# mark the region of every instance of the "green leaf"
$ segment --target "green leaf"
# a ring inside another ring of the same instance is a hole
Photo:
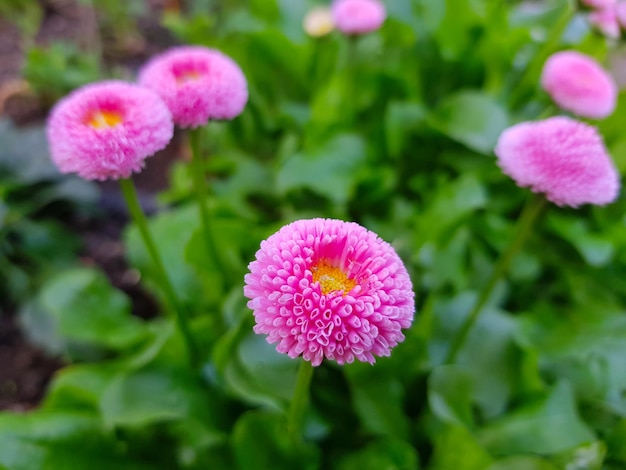
[[[472,405],[471,401],[472,395],[472,377],[462,369],[453,365],[445,365],[435,368],[431,373],[428,382],[428,399],[430,408],[434,415],[442,421],[448,424],[465,426],[470,429],[473,427]]]
[[[489,467],[493,459],[487,452],[468,431],[464,427],[449,426],[439,430],[434,437],[435,448],[429,470],[484,470]]]
[[[166,270],[177,293],[187,302],[192,302],[196,299],[202,299],[203,287],[194,269],[186,263],[184,254],[187,245],[199,223],[198,207],[194,204],[189,204],[157,215],[149,220],[149,228]],[[125,243],[130,263],[141,271],[142,275],[149,279],[155,292],[160,293],[158,278],[152,259],[149,255],[136,227],[133,223],[125,232]]]
[[[544,454],[555,454],[595,439],[594,434],[578,415],[571,387],[565,382],[559,382],[550,394],[540,403],[517,410],[490,424],[480,432],[480,440],[494,455],[506,455],[527,453]]]
[[[178,371],[153,367],[149,367],[135,372],[122,373],[109,383],[103,393],[100,405],[103,419],[108,426],[144,426],[158,422],[178,420],[188,416],[210,416],[210,412],[207,406],[207,398],[199,383],[188,375]]]
[[[308,470],[318,469],[318,456],[315,448],[304,444],[287,432],[286,422],[283,416],[268,413],[261,411],[252,411],[244,414],[235,425],[232,438],[232,446],[236,461],[238,470],[256,470],[260,469],[289,470],[297,469]]]
[[[513,318],[486,306],[467,338],[464,347],[460,350],[457,361],[462,376],[471,377],[471,388],[466,388],[473,393],[468,399],[479,408],[484,418],[491,418],[499,415],[505,411],[513,393],[520,387],[521,364],[513,344],[513,335],[516,330],[516,325]],[[450,338],[454,338],[476,299],[470,292],[463,292],[448,301],[438,301],[434,306],[435,318],[429,344],[429,348],[432,362],[438,364],[443,360],[450,346]],[[452,408],[458,413],[462,410],[456,417],[467,424],[467,403],[463,403],[464,399]]]
[[[103,432],[100,420],[92,415],[70,411],[37,411],[24,415],[0,414],[0,464],[12,470],[66,470],[83,469],[104,470],[113,468],[123,470],[142,470],[167,468],[155,461],[151,462],[148,458],[138,459],[127,454],[123,447],[119,446],[112,436]]]
[[[549,214],[548,224],[551,229],[574,246],[587,263],[592,266],[602,266],[607,264],[613,259],[615,248],[613,242],[600,234],[595,234],[591,232],[585,220],[578,218],[572,218],[563,216],[553,212]]]
[[[404,394],[402,385],[398,378],[388,373],[380,373],[378,369],[372,367],[368,364],[354,363],[345,366],[345,371],[350,387],[355,409],[365,429],[374,434],[399,439],[408,439],[409,423],[403,407]]]
[[[354,175],[365,162],[366,147],[362,138],[355,135],[345,134],[338,134],[325,144],[309,152],[293,154],[279,170],[277,178],[277,186],[279,191],[283,192],[302,187],[308,188],[338,204],[345,204],[353,193],[355,188],[355,180]]]
[[[487,470],[556,470],[563,467],[557,467],[549,461],[538,457],[526,456],[516,456],[514,457],[510,457],[499,460],[487,468]]]
[[[399,157],[402,152],[406,150],[408,140],[411,135],[419,126],[425,122],[426,110],[422,104],[413,102],[395,101],[391,101],[387,107],[385,117],[385,137],[389,154],[394,157]]]
[[[499,136],[508,125],[508,117],[505,109],[491,97],[477,91],[467,90],[446,96],[437,106],[430,122],[432,126],[452,139],[457,141],[478,152],[486,154],[491,154]]]
[[[67,366],[56,373],[50,386],[43,405],[44,409],[55,409],[70,408],[75,410],[83,408],[90,409],[94,411],[98,410],[102,394],[111,380],[116,376],[117,372],[115,364],[97,363],[95,364],[78,364]]]
[[[287,404],[293,395],[297,375],[298,361],[294,360],[283,354],[278,353],[273,345],[268,344],[263,336],[253,333],[250,317],[243,317],[239,324],[230,330],[217,344],[214,350],[214,362],[224,379],[228,390],[240,398],[251,403],[270,407],[279,410],[285,410]]]
[[[57,334],[64,339],[114,349],[123,349],[132,345],[145,338],[147,332],[140,319],[131,315],[130,301],[124,294],[112,287],[102,273],[88,268],[76,268],[60,273],[43,286],[38,299],[41,314],[50,316]]]
[[[416,470],[420,468],[418,455],[413,447],[404,441],[391,439],[379,439],[369,443],[365,447],[354,453],[348,454],[339,461],[336,467],[337,470]]]

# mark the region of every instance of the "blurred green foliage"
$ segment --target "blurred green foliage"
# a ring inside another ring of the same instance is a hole
[[[551,104],[536,82],[544,58],[555,50],[576,47],[604,61],[611,50],[606,40],[590,31],[581,12],[562,21],[570,6],[565,0],[538,2],[494,2],[486,0],[387,0],[388,18],[381,30],[352,41],[338,33],[315,39],[305,35],[300,22],[315,1],[267,0],[187,2],[188,10],[167,13],[162,22],[183,42],[219,48],[240,63],[249,82],[250,100],[245,112],[233,122],[213,123],[201,131],[210,179],[210,210],[224,274],[204,250],[186,162],[175,163],[170,186],[159,198],[169,208],[151,219],[151,227],[176,289],[193,316],[192,329],[202,348],[203,366],[200,378],[187,369],[183,343],[168,316],[145,322],[129,315],[129,300],[93,268],[58,269],[25,308],[40,344],[75,361],[56,376],[40,409],[26,415],[0,415],[0,466],[13,469],[144,468],[332,469],[529,470],[626,469],[626,367],[626,240],[625,197],[605,208],[584,207],[578,210],[550,207],[496,289],[455,364],[443,364],[446,352],[508,240],[528,191],[519,188],[497,168],[492,150],[499,133],[509,124],[539,117]],[[316,216],[359,221],[391,243],[406,262],[415,286],[419,312],[403,343],[375,365],[325,363],[315,370],[302,442],[287,435],[284,413],[294,388],[298,362],[279,354],[252,330],[253,319],[242,293],[243,276],[261,240],[289,221]],[[622,93],[614,116],[597,124],[622,173],[626,168],[626,143],[622,129],[626,114],[626,98]],[[135,227],[129,227],[124,240],[130,264],[141,272],[143,284],[159,298],[157,279]],[[82,73],[80,62],[66,61],[69,72],[55,81],[67,84]],[[34,60],[33,66],[54,69],[52,58]]]

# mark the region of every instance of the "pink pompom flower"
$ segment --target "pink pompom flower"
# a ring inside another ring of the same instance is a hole
[[[335,0],[332,5],[332,13],[337,29],[345,34],[352,35],[365,34],[379,29],[386,18],[386,11],[384,5],[378,0]]]
[[[262,243],[255,260],[249,264],[250,273],[245,276],[244,293],[256,319],[255,333],[266,334],[268,343],[277,343],[276,350],[293,358],[300,356],[317,367],[325,357],[340,364],[353,362],[355,358],[364,362],[375,363],[375,356],[388,356],[392,348],[405,339],[401,329],[411,326],[415,310],[412,284],[405,267],[394,249],[374,233],[355,223],[329,219],[298,220],[285,226]]]
[[[520,123],[504,131],[499,138],[495,151],[499,165],[505,174],[509,175],[520,187],[530,187],[533,192],[545,193],[547,199],[560,206],[564,205],[574,207],[584,204],[604,205],[613,202],[618,196],[620,188],[619,175],[597,131],[594,127],[567,117],[554,117],[542,121]]]
[[[240,68],[231,58],[216,50],[200,46],[182,46],[173,48],[153,58],[140,70],[138,80],[140,84],[153,90],[162,97],[170,109],[176,124],[185,128],[194,128],[205,124],[210,120],[232,119],[241,113],[248,101],[248,90],[246,78]]]
[[[549,57],[544,66],[541,77],[541,85],[551,97],[558,106],[583,117],[601,119],[610,115],[615,109],[617,98],[617,87],[611,76],[591,57],[575,51],[565,51],[556,53]]]
[[[584,6],[591,8],[603,8],[617,4],[617,0],[580,0],[580,3]]]
[[[598,31],[605,36],[609,38],[615,39],[619,38],[621,34],[621,30],[617,14],[617,5],[609,5],[590,12],[588,18],[589,23]]]
[[[168,108],[158,95],[140,86],[115,80],[110,80],[87,85],[76,90],[58,102],[50,113],[47,124],[47,136],[52,160],[63,173],[76,173],[87,180],[100,180],[126,178],[143,168],[145,159],[167,146],[173,135],[173,121]]]

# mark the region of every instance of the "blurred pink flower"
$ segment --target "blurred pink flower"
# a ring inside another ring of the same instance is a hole
[[[106,81],[88,85],[76,90],[58,102],[49,115],[47,126],[47,135],[52,159],[62,173],[76,173],[87,180],[100,180],[126,178],[143,168],[144,160],[168,144],[173,134],[173,124],[170,112],[163,101],[152,91],[136,85],[119,81]]]
[[[248,99],[247,81],[240,68],[232,59],[219,51],[199,46],[179,46],[171,49],[153,58],[139,71],[139,83],[157,92],[164,100],[172,112],[175,123],[181,127],[194,128],[205,124],[210,120],[232,119],[241,113]]]
[[[530,187],[533,192],[545,193],[547,199],[560,206],[564,205],[575,207],[584,204],[604,205],[612,202],[617,198],[620,188],[619,176],[599,134],[594,127],[567,117],[554,117],[542,121],[520,123],[504,131],[498,141],[495,151],[499,165],[505,174],[509,175],[520,187]]]
[[[615,109],[617,97],[617,88],[613,79],[595,60],[590,57],[575,51],[564,51],[553,54],[546,62],[542,71],[541,84],[557,105],[564,109],[584,117],[599,119],[604,118],[611,114]]]
[[[617,13],[617,5],[614,4],[591,11],[588,15],[588,20],[591,25],[606,37],[616,39],[620,37],[621,31]]]
[[[621,28],[626,28],[626,1],[619,1],[615,6],[615,13],[618,23]]]
[[[332,5],[332,12],[337,29],[345,34],[365,34],[376,30],[380,28],[386,18],[386,11],[384,5],[378,0],[335,0]]]
[[[605,7],[613,5],[617,3],[617,0],[580,0],[581,4],[590,8],[605,8]]]
[[[276,350],[293,358],[300,356],[317,367],[325,357],[340,364],[353,362],[355,358],[364,362],[375,363],[375,356],[388,356],[391,349],[405,339],[401,329],[410,327],[414,314],[414,295],[410,278],[400,258],[391,246],[372,232],[355,223],[328,219],[299,220],[285,226],[262,243],[255,260],[249,264],[250,273],[245,276],[244,295],[249,298],[248,307],[252,309],[256,320],[255,333],[266,334],[268,343],[277,343]]]

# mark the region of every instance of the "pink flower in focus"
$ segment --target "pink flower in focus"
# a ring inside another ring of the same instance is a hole
[[[332,5],[332,12],[337,29],[344,33],[349,35],[356,34],[365,34],[376,30],[380,28],[386,18],[386,11],[384,5],[378,0],[335,0]]]
[[[597,9],[589,13],[588,18],[589,23],[596,29],[605,36],[611,38],[616,39],[620,37],[621,31],[617,13],[617,5],[611,5]]]
[[[542,86],[559,107],[584,117],[599,119],[604,118],[611,114],[615,109],[617,97],[617,87],[611,76],[594,60],[590,57],[575,51],[564,51],[553,54],[546,62],[542,71],[541,82]]]
[[[88,85],[76,90],[57,103],[50,113],[47,124],[47,135],[52,159],[62,173],[76,173],[87,180],[100,180],[126,178],[143,168],[144,160],[165,147],[173,137],[173,124],[171,115],[164,102],[152,91],[139,86],[119,81],[106,81]]]
[[[392,247],[372,232],[355,223],[326,219],[299,220],[285,226],[262,243],[255,260],[249,264],[250,273],[245,276],[244,295],[249,298],[248,307],[252,309],[256,320],[255,333],[266,334],[268,343],[277,343],[276,350],[293,358],[300,356],[317,367],[325,357],[341,364],[353,362],[355,358],[364,362],[375,363],[375,356],[388,356],[391,349],[404,339],[401,329],[411,326],[414,313],[414,295],[410,278],[401,260]]]
[[[241,113],[248,99],[247,81],[238,65],[229,57],[219,51],[199,46],[179,46],[153,58],[139,71],[139,83],[157,92],[164,100],[172,112],[175,123],[182,127],[194,128],[205,124],[210,120],[232,119]]]
[[[505,174],[509,175],[520,187],[530,187],[533,192],[545,193],[547,199],[560,206],[564,205],[575,207],[584,204],[604,205],[612,202],[617,198],[620,186],[618,173],[599,135],[594,127],[567,117],[554,117],[542,121],[521,123],[505,130],[499,139],[495,151],[499,165]]]

